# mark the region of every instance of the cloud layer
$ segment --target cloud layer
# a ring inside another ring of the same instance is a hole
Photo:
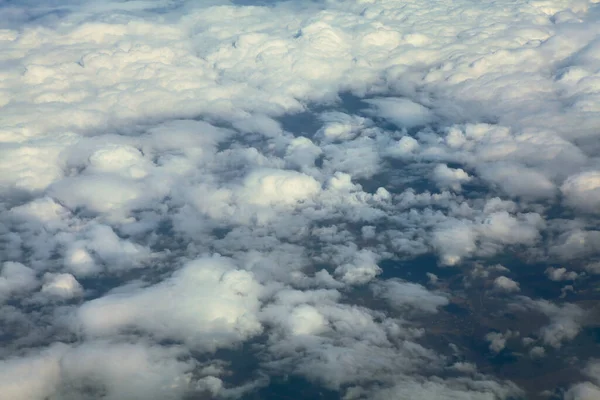
[[[0,276],[0,399],[126,399],[243,398],[250,395],[275,396],[271,383],[292,376],[347,400],[403,398],[484,400],[526,398],[551,393],[570,400],[586,400],[599,391],[594,354],[577,353],[581,376],[534,387],[493,366],[511,355],[519,364],[552,358],[558,371],[585,330],[599,323],[593,309],[600,261],[600,164],[597,128],[600,124],[600,30],[598,5],[588,0],[512,1],[478,4],[465,0],[430,3],[397,1],[215,2],[170,1],[42,4],[30,2],[0,4]]]

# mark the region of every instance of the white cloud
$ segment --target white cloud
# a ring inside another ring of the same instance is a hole
[[[382,272],[381,268],[377,265],[377,255],[368,250],[361,250],[356,254],[351,262],[340,265],[334,271],[336,276],[338,276],[345,283],[353,285],[360,284],[365,284],[373,279]]]
[[[560,348],[563,343],[574,339],[581,331],[586,321],[586,311],[577,305],[569,303],[564,303],[560,306],[546,300],[532,300],[524,298],[523,303],[532,309],[542,313],[549,318],[549,323],[540,329],[541,338],[545,345],[549,345],[555,348]]]
[[[103,148],[97,150],[89,157],[89,167],[92,171],[101,173],[103,172],[114,173],[135,179],[143,178],[148,174],[149,164],[143,157],[139,150],[131,146],[108,145]]]
[[[387,151],[391,156],[402,157],[410,156],[419,149],[419,142],[415,139],[409,136],[403,136],[390,147]]]
[[[36,273],[30,268],[20,263],[7,261],[9,262],[3,262],[0,274],[0,302],[8,299],[14,295],[20,295],[32,290],[37,287],[39,283],[36,277]]]
[[[519,336],[519,333],[508,330],[504,333],[496,332],[491,332],[485,335],[485,339],[489,342],[489,349],[495,353],[498,353],[505,349],[507,340]]]
[[[156,337],[181,341],[192,348],[211,351],[221,347],[229,347],[261,332],[262,327],[256,316],[260,305],[261,285],[255,281],[251,273],[236,269],[229,259],[217,257],[194,260],[190,262],[163,282],[147,287],[124,287],[97,299],[85,303],[77,311],[73,319],[74,328],[89,336],[96,337],[110,336],[134,327]]]
[[[310,139],[303,137],[297,137],[290,141],[290,143],[286,151],[285,159],[295,167],[306,168],[310,168],[314,167],[315,161],[322,152],[322,149],[313,143]]]
[[[433,173],[433,178],[437,185],[441,188],[450,188],[456,191],[461,191],[461,184],[468,182],[473,178],[461,168],[450,168],[445,164],[439,164],[434,168]]]
[[[72,210],[80,208],[93,213],[101,213],[120,212],[128,209],[132,206],[134,201],[138,199],[143,195],[141,186],[119,177],[104,175],[86,177],[82,176],[63,180],[53,185],[49,191],[50,195],[57,199]]]
[[[553,198],[556,190],[555,186],[544,174],[526,167],[513,164],[497,163],[486,165],[481,167],[480,172],[483,178],[498,186],[506,193],[511,196],[537,199]]]
[[[319,311],[313,307],[306,305],[300,305],[293,310],[290,316],[290,330],[293,335],[317,334],[322,332],[327,329],[327,321]]]
[[[449,302],[447,296],[441,293],[431,292],[421,285],[413,283],[394,280],[387,280],[372,286],[372,289],[377,296],[386,299],[392,308],[400,310],[409,309],[432,313],[437,313],[439,307],[446,306]]]
[[[75,278],[70,274],[65,273],[57,274],[51,274],[49,273],[44,276],[45,283],[42,285],[41,292],[48,295],[64,299],[68,299],[83,295],[83,288]]]
[[[179,399],[188,389],[194,362],[177,360],[186,353],[182,349],[154,347],[143,344],[115,343],[99,341],[73,347],[62,344],[55,344],[40,352],[32,352],[24,357],[7,359],[0,362],[0,382],[2,386],[0,397],[4,399],[27,400],[69,398],[93,398],[99,396],[108,399],[137,398],[158,399]]]
[[[504,276],[500,276],[500,277],[495,278],[493,283],[495,288],[501,291],[508,292],[516,292],[520,291],[520,288],[518,283],[509,278]]]
[[[600,395],[600,387],[588,382],[584,382],[573,386],[565,393],[564,400],[592,400],[597,399]]]
[[[434,231],[432,241],[433,246],[441,256],[441,263],[445,265],[456,265],[465,257],[467,257],[476,250],[476,241],[477,235],[475,230],[467,222],[457,220],[451,221],[441,226]]]
[[[564,398],[566,400],[589,400],[597,398],[600,394],[600,363],[596,360],[591,360],[583,371],[584,375],[588,377],[591,381],[579,383],[574,385],[565,393]]]
[[[332,2],[274,2],[250,7],[248,2],[196,1],[39,4],[0,4],[0,108],[0,252],[6,261],[0,273],[0,300],[10,301],[0,309],[9,342],[2,351],[0,384],[12,398],[83,398],[102,393],[108,398],[181,398],[189,393],[234,398],[264,382],[260,379],[232,388],[229,366],[216,373],[198,373],[193,355],[228,346],[238,357],[257,356],[253,346],[236,346],[251,339],[260,343],[261,372],[295,374],[357,398],[503,399],[520,392],[512,384],[481,375],[472,368],[455,368],[448,379],[448,358],[425,346],[432,325],[413,311],[436,313],[454,296],[455,281],[418,260],[418,272],[388,266],[387,260],[406,262],[435,252],[440,265],[453,265],[465,286],[483,283],[470,278],[492,279],[497,290],[526,292],[528,281],[498,277],[490,257],[514,256],[538,263],[554,258],[594,271],[600,248],[600,233],[595,230],[598,201],[599,49],[593,3],[577,0],[480,4],[468,1],[403,4],[394,1]],[[538,329],[541,344],[556,348],[577,336],[585,322],[583,308],[557,299],[530,301],[509,297],[531,311],[540,311],[549,321]],[[550,280],[571,280],[576,272],[549,267]],[[442,292],[432,291],[407,279],[427,276]],[[567,392],[578,400],[595,388],[583,383]],[[80,334],[78,345],[48,345],[74,333]],[[383,313],[381,298],[393,308],[394,319]],[[178,343],[176,348],[158,347],[154,340]],[[65,333],[65,314],[72,330]],[[228,257],[209,258],[216,251]]]
[[[366,102],[376,107],[376,112],[373,113],[386,119],[398,126],[400,128],[412,128],[417,126],[426,125],[434,121],[434,115],[430,110],[422,105],[414,102],[409,99],[388,97],[389,98],[376,98],[367,100]]]
[[[320,184],[313,178],[307,175],[293,171],[277,170],[271,170],[266,169],[254,171],[245,178],[243,191],[239,194],[250,204],[265,206],[277,205],[290,206],[303,201],[308,201],[321,190]]]
[[[500,383],[490,380],[483,379],[478,381],[474,381],[462,379],[450,380],[445,381],[433,376],[432,379],[417,381],[408,381],[402,382],[388,389],[379,390],[375,394],[374,399],[381,400],[392,398],[400,398],[417,395],[422,399],[433,400],[441,400],[449,398],[453,398],[461,400],[486,400],[492,398],[504,399],[520,395],[521,391],[513,385]]]
[[[529,355],[530,357],[535,359],[542,358],[546,356],[546,352],[544,347],[539,346],[535,346],[529,351]]]
[[[575,207],[580,208],[585,211],[596,212],[600,207],[600,171],[589,171],[571,176],[565,181],[561,187],[561,191],[565,197],[568,204]]]
[[[568,271],[565,267],[557,268],[550,267],[545,270],[546,274],[550,280],[555,281],[561,281],[576,280],[579,275],[573,271]]]

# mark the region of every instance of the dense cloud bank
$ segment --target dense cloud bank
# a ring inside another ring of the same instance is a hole
[[[597,329],[597,277],[600,272],[600,7],[587,0],[509,1],[364,1],[295,2],[153,1],[141,2],[0,2],[0,400],[97,399],[279,398],[273,383],[296,378],[312,391],[295,393],[309,399],[319,393],[342,399],[597,399],[600,391],[598,356],[586,338]],[[519,368],[538,368],[541,378],[569,366],[574,372],[559,379],[519,377]]]

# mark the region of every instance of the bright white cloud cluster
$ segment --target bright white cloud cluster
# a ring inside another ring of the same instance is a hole
[[[257,318],[261,285],[254,280],[250,272],[235,269],[228,260],[218,258],[194,260],[182,268],[169,279],[150,287],[127,287],[115,289],[113,293],[86,303],[80,307],[76,314],[74,324],[80,327],[83,334],[95,337],[110,336],[133,328],[142,330],[163,339],[179,340],[185,343],[193,349],[212,350],[222,347],[228,347],[238,342],[261,332],[262,327]]]
[[[528,354],[539,360],[550,347],[555,352],[577,338],[587,322],[585,306],[571,301],[590,280],[600,261],[600,164],[598,134],[600,103],[598,5],[589,0],[501,1],[487,4],[464,0],[430,3],[389,0],[282,2],[156,0],[145,2],[69,2],[57,6],[29,2],[0,4],[0,326],[0,398],[29,399],[239,397],[268,383],[267,375],[292,375],[339,392],[346,399],[502,399],[523,394],[513,383],[477,372],[479,365],[461,359],[430,336],[456,325],[451,306],[464,305],[471,320],[481,313],[472,303],[477,284],[488,288],[486,300],[542,316]],[[568,281],[554,299],[540,298],[518,263],[545,264],[546,283]],[[567,388],[565,399],[580,400],[595,396],[598,382],[593,380]],[[482,338],[498,354],[517,331],[502,328]],[[237,377],[236,359],[257,360],[254,372]]]

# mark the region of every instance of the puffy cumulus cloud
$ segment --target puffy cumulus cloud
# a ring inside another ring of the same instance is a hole
[[[18,262],[3,262],[0,274],[0,301],[4,301],[15,295],[18,295],[26,293],[36,288],[39,284],[35,271],[28,267]]]
[[[190,390],[194,361],[181,359],[187,355],[183,349],[154,346],[141,343],[117,343],[98,341],[75,346],[57,343],[42,351],[30,351],[26,356],[10,358],[0,361],[2,389],[1,398],[20,400],[53,399],[87,399],[100,398],[111,399],[136,398],[161,399],[178,399]]]
[[[501,204],[492,199],[486,202],[482,210],[473,210],[466,202],[456,207],[450,215],[455,215],[440,218],[436,221],[437,217],[430,216],[422,219],[434,221],[429,240],[431,246],[439,256],[441,265],[457,265],[470,257],[479,256],[493,256],[508,247],[521,247],[537,245],[541,238],[541,233],[546,227],[546,222],[541,214],[534,212],[522,213],[505,211],[512,208],[512,203]]]
[[[500,352],[505,349],[507,340],[519,336],[519,332],[513,332],[509,330],[503,333],[497,332],[491,332],[485,335],[485,340],[489,343],[489,347],[490,351],[496,353]]]
[[[353,140],[335,144],[331,144],[323,146],[324,152],[324,163],[323,167],[325,170],[336,171],[347,173],[354,177],[363,179],[371,177],[380,170],[380,159],[377,140],[367,136],[363,136]],[[354,162],[361,159],[360,163]]]
[[[389,381],[398,373],[411,371],[427,362],[440,363],[435,353],[408,339],[414,337],[418,333],[402,327],[399,321],[387,318],[382,319],[383,315],[361,307],[340,304],[335,301],[339,295],[332,291],[300,292],[286,291],[280,293],[264,311],[264,317],[270,325],[287,327],[286,329],[273,331],[270,335],[267,366],[292,373],[299,373],[314,381],[335,389],[354,382]],[[306,301],[312,306],[297,305]]]
[[[542,358],[546,356],[546,351],[544,347],[538,346],[534,346],[529,352],[529,356],[534,359],[537,359]]]
[[[582,226],[583,224],[577,222],[574,224],[564,224],[562,229],[558,226],[558,233],[555,238],[550,244],[549,253],[554,256],[558,256],[561,260],[574,260],[582,258],[587,258],[591,260],[600,248],[600,231]],[[564,223],[567,221],[563,220],[558,222]]]
[[[298,375],[352,398],[499,399],[520,394],[513,384],[457,366],[437,344],[448,344],[450,299],[472,296],[474,285],[491,283],[499,290],[528,292],[530,283],[511,265],[512,282],[501,267],[482,267],[515,256],[525,262],[569,262],[569,269],[595,271],[600,251],[597,212],[599,62],[596,5],[584,0],[529,2],[500,1],[484,5],[465,0],[399,4],[395,1],[325,2],[182,2],[82,2],[42,7],[29,2],[0,4],[0,108],[0,253],[4,262],[0,275],[0,320],[7,345],[2,351],[2,387],[11,388],[10,398],[182,398],[186,395],[236,397],[265,383],[260,379],[235,387],[235,362],[223,367],[208,352],[229,347],[233,360],[258,358],[257,373]],[[499,308],[508,300],[549,319],[536,328],[542,345],[556,348],[576,336],[586,321],[584,308],[555,299],[531,300],[513,296],[493,296]],[[554,280],[573,279],[573,272],[552,267],[545,273]],[[76,345],[48,345],[74,335],[80,340]],[[438,312],[441,326],[435,326],[421,314]],[[417,284],[428,277],[436,291]],[[159,347],[152,342],[177,343],[182,347]],[[119,365],[116,354],[132,354]],[[440,272],[435,264],[457,268]],[[21,371],[35,371],[19,381]]]
[[[83,293],[83,288],[73,275],[67,273],[53,274],[49,273],[44,276],[44,284],[42,285],[41,292],[50,296],[62,299],[70,299],[74,297],[81,296]]]
[[[540,199],[551,198],[555,195],[555,186],[543,173],[527,168],[523,166],[500,163],[494,163],[482,167],[480,172],[482,177],[492,183],[499,186],[504,191],[511,196]]]
[[[302,375],[329,388],[342,390],[344,398],[354,399],[375,397],[402,389],[396,386],[400,381],[411,387],[411,395],[428,395],[429,389],[421,386],[423,379],[436,383],[439,394],[456,391],[466,396],[479,396],[478,391],[487,392],[492,387],[497,398],[504,398],[520,392],[514,385],[477,378],[473,380],[467,379],[461,384],[457,381],[430,376],[435,371],[442,374],[445,358],[418,343],[418,338],[423,335],[423,331],[410,326],[403,320],[386,317],[383,313],[357,306],[339,303],[342,294],[336,290],[315,290],[305,291],[286,289],[279,292],[263,310],[262,317],[266,324],[270,327],[265,364],[266,368]],[[422,306],[414,303],[408,306],[427,312],[436,312],[436,307],[447,303],[446,297],[430,293],[419,298],[428,305]],[[427,371],[428,377],[417,378],[413,375],[420,370]],[[396,303],[401,311],[407,304],[400,305],[401,299],[396,298]],[[416,289],[411,287],[412,291],[426,292],[423,287]],[[394,291],[398,285],[390,285]],[[473,368],[465,372],[473,374]]]
[[[321,187],[319,183],[313,177],[293,171],[281,170],[271,170],[265,169],[252,172],[245,178],[243,188],[240,194],[250,204],[262,206],[290,206],[300,202],[309,200],[320,191]]]
[[[461,220],[456,220],[443,224],[433,232],[432,239],[432,245],[441,255],[441,260],[442,264],[451,266],[456,264],[476,250],[476,242],[477,234],[468,223]]]
[[[501,383],[484,378],[480,380],[462,379],[453,379],[443,380],[436,377],[432,377],[418,381],[403,381],[390,388],[376,390],[373,399],[382,400],[392,398],[408,398],[418,393],[419,398],[430,400],[440,400],[450,398],[460,400],[470,400],[507,399],[512,397],[521,395],[522,391],[512,384],[508,383]],[[350,400],[357,398],[366,398],[364,397],[345,397]]]
[[[373,114],[388,120],[400,128],[412,128],[418,126],[424,126],[433,122],[434,118],[434,113],[424,106],[409,99],[403,98],[398,98],[389,97],[385,98],[376,98],[365,101],[376,108]]]
[[[461,184],[468,182],[473,178],[466,172],[460,168],[450,168],[445,164],[439,164],[434,168],[433,173],[433,178],[436,183],[439,187],[443,189],[448,187],[456,191],[461,191]]]
[[[591,360],[584,369],[583,372],[591,381],[579,383],[573,386],[565,393],[564,398],[566,400],[585,400],[597,398],[600,394],[600,362],[597,360]]]
[[[421,285],[409,282],[405,282],[397,280],[387,280],[373,285],[372,289],[376,295],[387,300],[391,307],[398,310],[411,309],[432,313],[436,313],[439,307],[445,306],[449,303],[448,296],[442,293],[432,292]]]
[[[300,305],[293,310],[290,316],[290,324],[289,329],[293,335],[317,334],[326,329],[327,321],[317,309],[308,305]]]
[[[336,268],[334,272],[344,283],[351,284],[363,284],[369,282],[382,272],[381,268],[377,264],[377,260],[378,256],[370,250],[361,250],[355,254],[352,261],[341,265]]]
[[[520,288],[518,283],[513,280],[509,278],[504,276],[500,276],[500,277],[495,278],[493,282],[494,288],[495,288],[500,291],[509,292],[516,292],[520,291]]]
[[[568,281],[577,279],[579,275],[573,271],[568,271],[565,267],[557,268],[550,267],[545,270],[546,274],[550,280],[555,281]]]
[[[323,150],[309,139],[305,137],[298,137],[291,140],[286,150],[285,160],[293,167],[304,169],[309,169],[314,168],[316,159],[322,154]]]
[[[64,346],[56,346],[34,353],[28,357],[24,357],[2,360],[0,368],[2,371],[2,397],[6,398],[23,399],[43,399],[55,392],[60,376],[60,367],[58,359],[64,350]]]
[[[151,167],[151,163],[145,160],[141,152],[136,148],[131,146],[117,145],[111,144],[95,151],[89,158],[89,169],[94,172],[100,173],[104,172],[122,175],[136,179],[145,177],[148,173],[147,170]]]
[[[315,136],[325,141],[343,141],[353,139],[357,136],[362,134],[372,123],[369,119],[363,117],[337,112],[327,112],[320,115],[320,119],[325,123],[315,134]]]
[[[116,272],[143,267],[145,261],[151,257],[150,251],[145,247],[119,237],[111,226],[101,224],[92,223],[80,228],[78,233],[65,232],[58,239],[63,250],[64,264],[68,271],[79,277],[83,277],[100,274],[105,271],[111,271]]]
[[[586,323],[586,318],[587,312],[576,304],[566,303],[559,305],[553,303],[547,300],[532,300],[528,298],[524,298],[521,307],[524,306],[541,313],[549,319],[549,323],[540,328],[539,333],[544,344],[557,348],[561,347],[563,343],[572,340],[579,334]]]
[[[34,138],[29,142],[23,143],[19,140],[1,140],[5,143],[0,150],[0,189],[4,194],[14,190],[22,190],[28,192],[38,192],[45,189],[54,182],[61,179],[64,175],[62,167],[61,152],[75,141],[74,135],[62,134],[52,138]]]
[[[565,201],[570,205],[589,212],[597,212],[600,208],[600,171],[588,171],[571,176],[566,180],[561,187],[561,191],[565,197]]]
[[[592,400],[598,398],[600,395],[600,388],[593,384],[588,382],[584,382],[573,386],[566,392],[564,396],[565,400]]]
[[[63,206],[58,203],[54,200],[48,197],[41,197],[21,205],[13,207],[10,211],[10,218],[17,221],[26,224],[31,224],[38,221],[48,231],[55,232],[65,228],[67,224],[65,223],[69,216],[69,211]]]
[[[135,201],[143,196],[142,186],[117,176],[99,176],[83,176],[65,179],[53,185],[49,191],[50,195],[72,210],[76,210],[80,209],[95,214],[101,214],[113,212],[118,214],[124,211],[127,212],[132,208]]]
[[[85,303],[77,309],[73,316],[73,328],[87,336],[96,337],[107,337],[136,328],[158,338],[180,341],[195,349],[211,351],[221,347],[228,347],[262,332],[262,327],[257,317],[262,287],[249,272],[237,269],[229,259],[218,257],[197,259],[188,263],[169,278],[157,284],[149,286],[123,286],[104,296]]]
[[[407,157],[405,158],[411,157],[419,150],[420,146],[418,141],[412,137],[408,136],[402,136],[399,140],[395,141],[392,145],[388,147],[386,154],[392,157],[396,157],[400,158]]]
[[[478,227],[480,234],[490,241],[506,245],[531,245],[536,243],[540,237],[540,231],[546,226],[543,217],[536,213],[529,213],[512,215],[505,211],[499,211],[488,214]]]

